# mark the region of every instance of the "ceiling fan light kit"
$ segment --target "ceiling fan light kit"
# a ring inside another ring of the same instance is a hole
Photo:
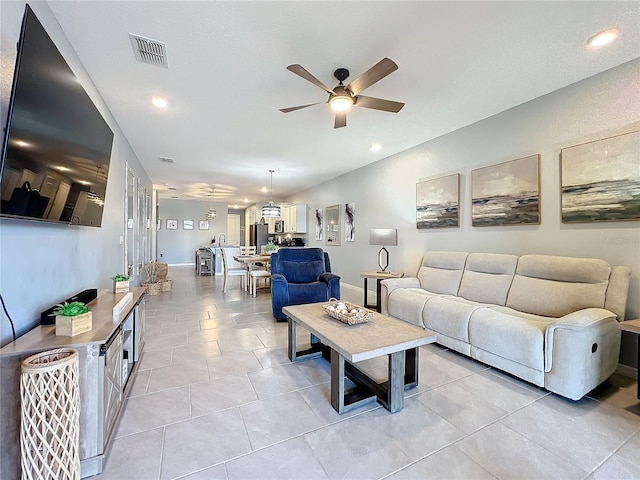
[[[357,78],[348,85],[343,85],[343,81],[349,77],[349,71],[345,68],[340,68],[334,71],[334,77],[340,82],[334,89],[330,89],[324,84],[299,64],[288,65],[287,69],[322,89],[329,94],[328,102],[335,115],[334,129],[346,126],[346,113],[352,106],[356,106],[395,113],[399,112],[405,103],[358,95],[362,91],[398,69],[397,64],[388,58],[385,58]],[[284,114],[324,102],[319,102],[299,106],[280,109]]]

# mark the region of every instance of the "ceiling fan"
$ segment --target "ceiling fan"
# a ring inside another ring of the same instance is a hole
[[[284,114],[311,106],[323,103],[328,103],[335,112],[334,128],[346,127],[346,115],[351,106],[355,106],[396,113],[403,109],[404,103],[360,95],[363,90],[374,84],[398,69],[397,64],[388,58],[384,58],[346,86],[342,82],[349,77],[349,71],[345,68],[335,69],[334,76],[340,82],[334,89],[330,89],[324,84],[299,64],[288,65],[287,69],[319,87],[329,94],[327,102],[320,102],[304,105],[280,109]]]

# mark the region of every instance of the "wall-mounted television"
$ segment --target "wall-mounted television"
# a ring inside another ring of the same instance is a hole
[[[113,138],[113,133],[31,9],[27,4],[22,24],[6,126],[3,138],[0,196],[0,213],[1,217],[101,227]]]

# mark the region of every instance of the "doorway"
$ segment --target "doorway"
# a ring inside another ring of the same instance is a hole
[[[240,215],[236,214],[228,214],[227,221],[227,245],[240,246]]]

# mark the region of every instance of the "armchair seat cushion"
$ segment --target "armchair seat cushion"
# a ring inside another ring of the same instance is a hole
[[[308,303],[313,303],[327,301],[327,285],[323,282],[315,281],[317,282],[303,283],[289,283],[289,302],[291,305]]]

